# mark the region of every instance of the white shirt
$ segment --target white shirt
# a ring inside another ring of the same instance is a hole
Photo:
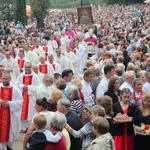
[[[85,104],[86,104],[91,107],[92,107],[94,103],[94,99],[93,101],[91,94],[92,94],[92,89],[90,85],[90,83],[89,83],[84,80],[81,81],[83,86],[82,91],[82,92],[84,96],[84,100]]]
[[[124,88],[129,88],[132,94],[134,90],[132,86],[132,85],[125,81],[120,87],[119,89],[122,90]]]
[[[150,83],[145,83],[143,86],[142,90],[145,92],[150,92]]]
[[[97,98],[104,95],[105,91],[106,92],[108,88],[109,79],[104,76],[98,85],[96,91],[96,98]]]

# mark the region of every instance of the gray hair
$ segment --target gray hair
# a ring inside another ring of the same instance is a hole
[[[109,45],[109,49],[110,47],[111,49],[116,47],[115,46],[113,43],[110,43]]]
[[[49,74],[45,74],[47,75],[44,75],[43,80],[43,82],[49,80],[53,78],[53,76]]]
[[[122,64],[124,61],[124,57],[122,55],[118,55],[117,58]]]
[[[48,57],[54,57],[54,55],[50,53],[49,52]]]
[[[91,110],[94,114],[98,114],[98,116],[104,117],[105,115],[105,110],[102,106],[96,105],[94,106],[93,106]]]
[[[119,55],[123,56],[121,55],[123,55],[121,51],[117,51],[116,53],[116,57]]]
[[[113,63],[112,59],[106,59],[104,60],[105,66],[109,66],[114,65],[114,61]]]
[[[135,52],[134,56],[138,61],[140,58],[140,54],[136,53]]]
[[[66,110],[71,110],[71,104],[69,100],[64,98],[60,99],[59,99],[57,103],[57,104],[60,108],[64,108]]]
[[[135,66],[133,63],[132,63],[128,63],[127,69],[129,66],[133,71]]]
[[[70,92],[72,100],[79,99],[79,91],[77,87],[73,85],[72,85],[68,87],[68,95]]]
[[[62,131],[67,121],[65,115],[59,112],[55,112],[52,118],[51,125],[52,123],[52,128],[56,131]]]
[[[125,67],[123,63],[118,63],[120,64],[116,64],[116,67],[118,67],[122,69],[123,72],[125,69]]]

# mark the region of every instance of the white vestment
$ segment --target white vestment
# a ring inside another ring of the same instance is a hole
[[[17,87],[23,92],[23,88],[24,86],[23,81],[23,77],[26,76],[32,76],[30,75],[34,76],[32,78],[32,84],[30,85],[28,85],[28,93],[29,99],[28,114],[27,121],[31,121],[36,112],[34,108],[34,107],[36,103],[36,92],[38,87],[40,83],[38,76],[33,72],[30,74],[26,74],[24,73],[20,74],[16,82]]]
[[[20,73],[20,70],[18,65],[15,59],[12,58],[8,59],[6,58],[2,60],[1,63],[4,67],[6,71],[6,69],[8,69],[12,70],[10,73],[11,77],[15,80],[16,80]]]
[[[79,48],[76,53],[76,54],[78,58],[78,63],[79,73],[83,73],[83,70],[85,66],[86,57],[86,53],[85,49],[83,45],[79,44]]]
[[[54,70],[52,66],[49,62],[45,62],[45,64],[41,64],[41,63],[38,64],[39,68],[39,72],[40,70],[40,65],[47,65],[47,73],[53,75],[54,74]]]
[[[66,45],[70,42],[70,38],[69,40],[68,36],[64,35],[65,36],[61,36],[60,40],[61,42],[61,46],[60,47],[63,53],[64,52],[66,51]]]
[[[47,100],[51,98],[51,92],[52,92],[51,88],[42,83],[38,86],[36,93],[37,95],[37,99],[45,97],[46,99],[47,97]]]
[[[36,74],[39,78],[40,83],[43,81],[44,75],[43,73],[39,72],[37,73],[39,74]]]
[[[47,46],[43,46],[42,48],[44,49],[44,47],[47,47],[48,49],[47,53],[49,54],[53,54],[53,56],[55,52],[52,46],[53,45],[47,44]],[[43,49],[43,51],[44,51],[44,50]]]
[[[10,124],[9,140],[8,144],[9,143],[14,141],[14,137],[19,135],[19,133],[21,129],[21,119],[20,121],[21,116],[21,112],[22,100],[22,96],[21,92],[15,85],[10,83],[10,85],[8,86],[4,86],[3,83],[0,83],[0,88],[3,87],[13,88],[12,91],[12,98],[10,102],[9,100],[10,116],[11,121]],[[4,146],[8,143],[4,144],[6,143],[0,143],[0,150],[6,148],[2,146]],[[0,107],[2,107],[1,105]]]
[[[24,51],[26,56],[27,56],[27,58],[31,64],[38,64],[39,62],[39,58],[36,53],[35,53],[30,50],[26,51]]]
[[[59,47],[58,46],[57,41],[53,40],[49,40],[48,43],[48,44],[52,46],[54,50],[55,49]]]
[[[54,59],[54,61],[55,61],[61,65],[61,69],[62,71],[66,69],[69,69],[70,67],[70,65],[68,63],[68,58],[62,55],[59,57],[56,56]]]
[[[51,64],[54,70],[54,73],[59,73],[61,76],[62,70],[61,69],[61,65],[58,63],[53,61],[53,63]]]
[[[45,58],[45,54],[42,47],[40,45],[39,47],[34,49],[32,52],[36,53],[38,57],[39,56],[40,58],[40,56],[44,56]]]
[[[27,61],[29,60],[24,57],[23,59],[22,59],[18,57],[15,58],[15,59],[19,67],[18,60],[24,60],[23,69],[25,67],[25,63],[30,61]]]
[[[77,56],[72,52],[70,51],[71,52],[66,52],[64,53],[65,55],[69,60],[72,64],[73,68],[74,71],[73,71],[76,76],[79,74],[77,74],[79,69],[78,68],[77,66],[78,60]]]

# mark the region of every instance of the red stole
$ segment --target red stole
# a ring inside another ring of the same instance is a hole
[[[43,47],[44,52],[47,53],[48,51],[48,47]]]
[[[28,116],[28,112],[29,100],[28,90],[24,90],[22,94],[23,96],[23,103],[22,107],[21,120],[27,120]],[[23,84],[31,85],[32,84],[32,80],[33,76],[32,75],[30,76],[23,76]]]
[[[20,69],[21,67],[21,70],[24,66],[25,60],[21,59],[18,59],[18,64]]]
[[[70,50],[75,54],[76,54],[76,50]]]
[[[47,64],[43,65],[39,65],[39,71],[44,74],[47,74],[48,73]]]
[[[45,59],[47,62],[47,59],[48,47],[43,47],[43,49],[45,53]]]
[[[52,64],[52,66],[55,72],[56,67],[55,64]]]
[[[32,51],[36,48],[33,44],[32,49]]]
[[[8,108],[3,108],[5,107],[0,106],[0,143],[7,142],[9,141],[10,123],[11,124],[10,110],[9,106]],[[6,101],[11,101],[12,99],[12,93],[13,89],[12,87],[10,88],[1,87],[1,94],[0,92],[1,99],[2,99]]]

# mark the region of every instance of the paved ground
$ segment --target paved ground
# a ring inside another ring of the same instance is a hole
[[[22,145],[24,136],[25,134],[24,133],[20,133],[20,136],[15,139],[14,145],[14,149],[12,150],[22,150],[23,149]]]

